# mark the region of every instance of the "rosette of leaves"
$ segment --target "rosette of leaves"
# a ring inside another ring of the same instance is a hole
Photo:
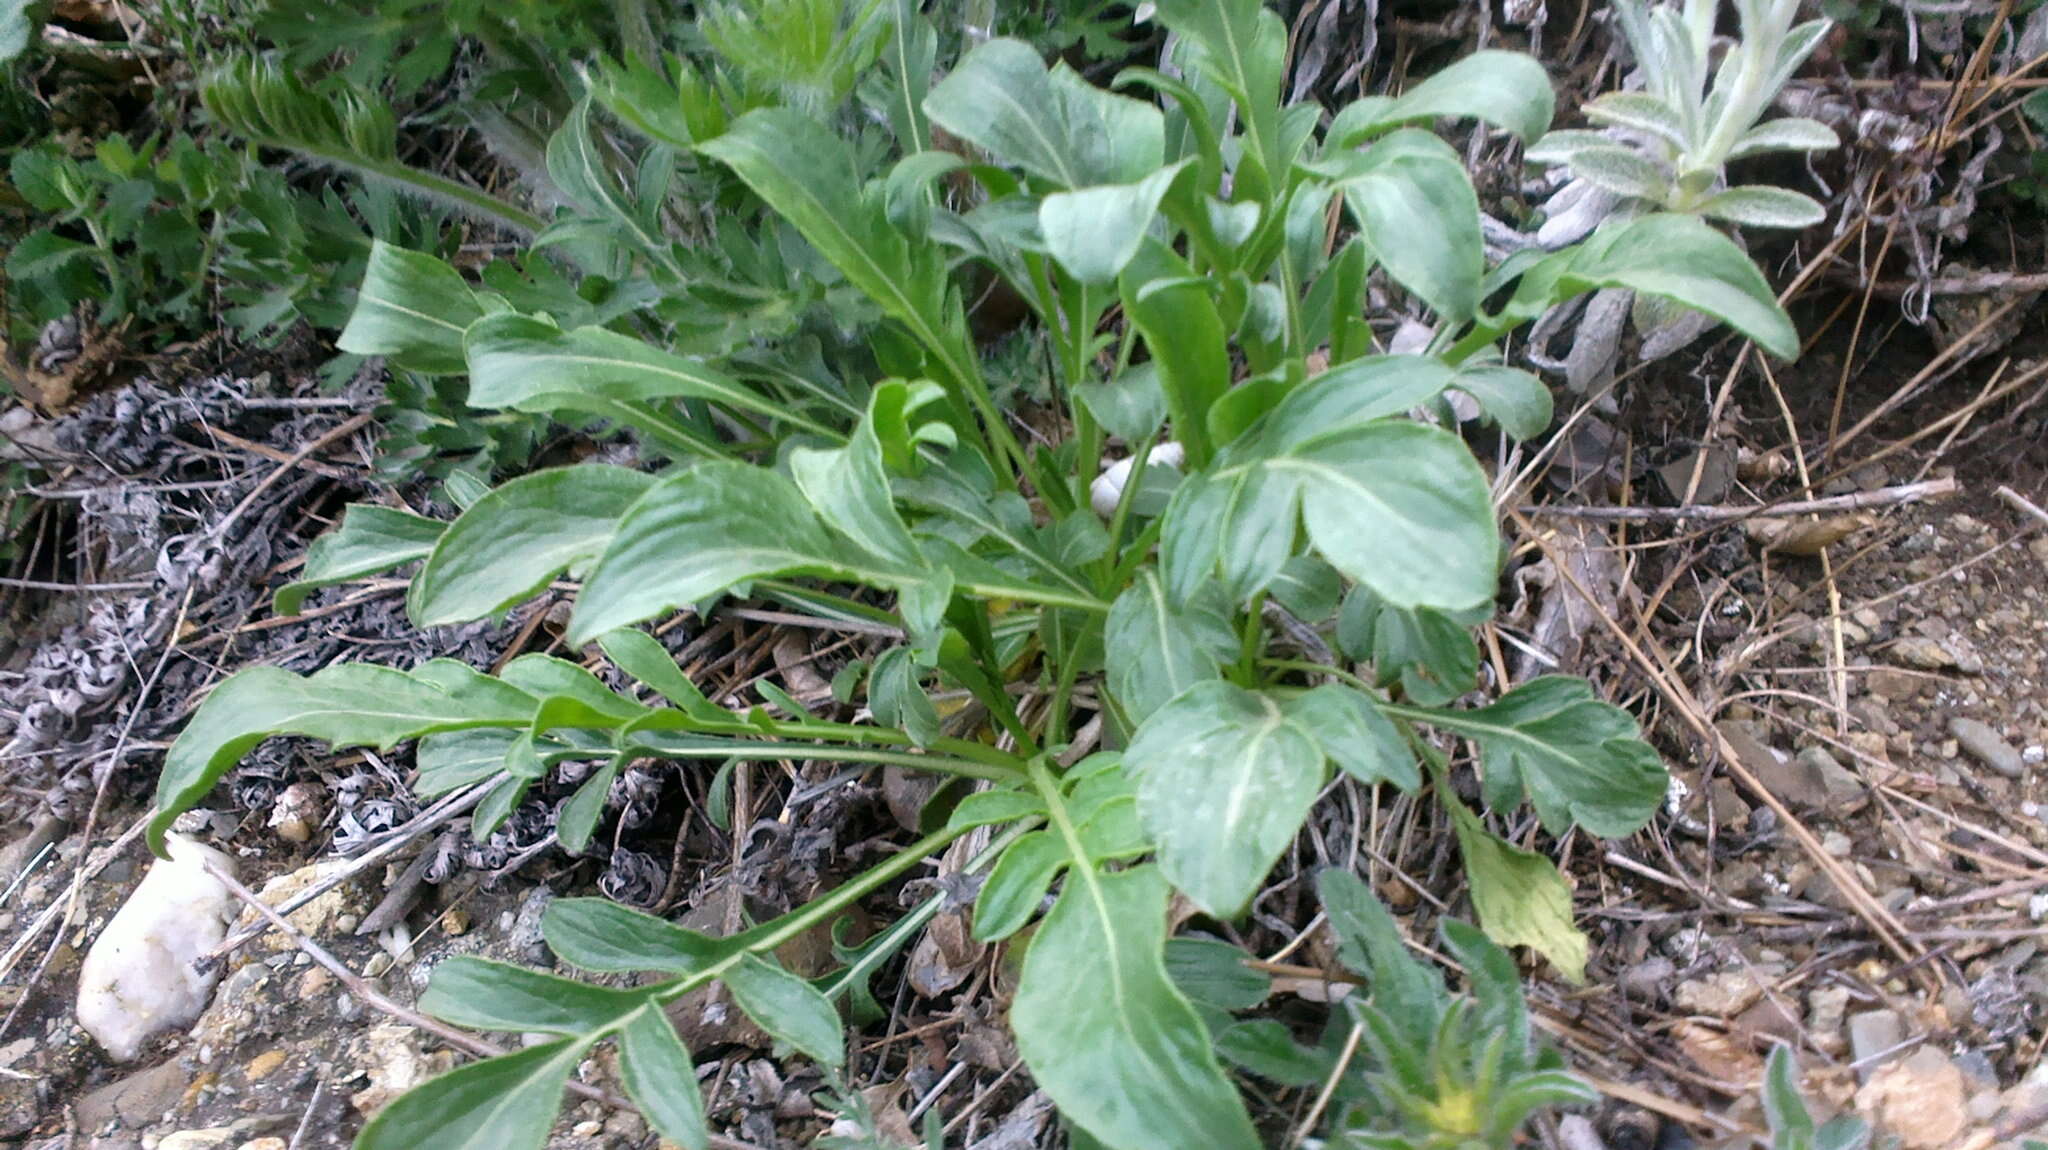
[[[1515,439],[1542,435],[1553,416],[1545,387],[1497,358],[1501,338],[1561,301],[1609,286],[1655,294],[1715,314],[1782,356],[1797,338],[1757,268],[1726,238],[1687,214],[1643,214],[1559,251],[1488,268],[1474,191],[1454,149],[1415,125],[1475,117],[1532,140],[1549,126],[1553,98],[1540,66],[1517,54],[1484,52],[1393,98],[1358,100],[1324,126],[1320,107],[1282,103],[1286,27],[1255,0],[1168,0],[1157,11],[1181,44],[1177,75],[1133,67],[1106,90],[1012,39],[982,43],[930,86],[931,25],[901,8],[860,94],[879,114],[856,123],[782,103],[665,120],[652,83],[619,102],[664,143],[733,178],[739,229],[773,232],[779,257],[827,283],[867,345],[872,377],[834,390],[802,371],[800,342],[688,350],[651,344],[612,319],[536,312],[422,254],[379,247],[342,346],[465,380],[480,409],[570,412],[632,428],[672,462],[657,473],[592,463],[537,471],[479,495],[450,523],[362,505],[316,546],[280,609],[317,587],[416,562],[406,607],[422,627],[498,615],[567,576],[578,584],[566,640],[643,685],[613,692],[578,661],[525,654],[492,676],[441,660],[409,672],[343,663],[306,677],[256,667],[218,686],[166,756],[152,841],[252,746],[277,733],[383,747],[417,738],[423,790],[483,789],[473,829],[488,834],[560,763],[593,768],[558,819],[564,847],[588,850],[621,764],[645,756],[716,765],[743,758],[902,767],[952,777],[970,794],[929,815],[940,829],[816,902],[725,940],[597,901],[557,902],[547,937],[565,963],[590,972],[658,971],[665,980],[621,991],[469,960],[440,966],[422,1008],[458,1024],[560,1037],[438,1078],[377,1117],[361,1145],[539,1147],[565,1077],[594,1042],[619,1043],[625,1086],[665,1137],[694,1148],[707,1140],[694,1074],[659,1006],[715,979],[778,1040],[831,1066],[844,1056],[838,1000],[860,1017],[867,972],[918,930],[913,913],[817,985],[776,967],[774,947],[831,919],[973,828],[994,827],[972,925],[979,939],[1024,947],[1010,1022],[1026,1065],[1075,1131],[1116,1150],[1264,1144],[1211,1042],[1213,1018],[1174,979],[1166,908],[1177,891],[1211,921],[1242,917],[1336,774],[1429,796],[1453,829],[1479,925],[1499,945],[1530,945],[1575,979],[1586,958],[1565,881],[1545,855],[1505,840],[1450,785],[1445,739],[1474,749],[1485,807],[1504,816],[1528,802],[1550,834],[1627,835],[1659,809],[1669,780],[1632,718],[1569,677],[1542,677],[1480,702],[1473,627],[1490,615],[1502,557],[1487,477],[1445,412],[1455,390]],[[890,623],[904,638],[868,666],[864,721],[817,715],[769,686],[758,708],[710,703],[641,625],[747,593],[825,618]],[[957,271],[968,262],[1001,279],[1032,309],[1059,410],[1028,446],[985,375]],[[1433,310],[1441,335],[1432,355],[1375,355],[1364,308],[1375,277]],[[1090,500],[1105,467],[1170,442],[1182,463],[1136,467],[1106,516]],[[938,713],[933,690],[964,693],[987,728],[960,728]],[[1438,1103],[1396,1078],[1365,1084],[1398,1112]],[[1444,1057],[1492,1056],[1469,1018]],[[1092,724],[1107,750],[1075,745]]]
[[[1767,184],[1731,185],[1727,169],[1733,162],[1763,155],[1825,151],[1839,142],[1831,128],[1816,120],[1794,117],[1765,119],[1773,101],[1831,27],[1825,18],[1794,24],[1800,0],[1735,0],[1740,38],[1724,43],[1714,35],[1722,0],[1647,5],[1641,0],[1614,0],[1610,8],[1635,61],[1629,89],[1600,95],[1582,107],[1593,128],[1552,130],[1527,149],[1528,161],[1555,167],[1569,178],[1545,203],[1536,241],[1545,248],[1578,241],[1604,222],[1651,212],[1693,213],[1732,226],[1781,229],[1809,227],[1826,218],[1821,204],[1799,191]],[[1561,365],[1574,387],[1583,389],[1606,375],[1628,314],[1643,337],[1643,358],[1649,361],[1675,352],[1712,326],[1712,317],[1650,297],[1608,290],[1584,306],[1573,351]],[[1724,48],[1717,67],[1713,55],[1718,44]]]

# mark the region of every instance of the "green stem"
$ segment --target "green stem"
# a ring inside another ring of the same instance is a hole
[[[699,735],[700,742],[663,742],[644,736],[634,741],[634,749],[652,756],[674,759],[725,759],[737,757],[757,760],[778,759],[867,763],[898,766],[996,782],[1011,782],[1017,778],[1015,767],[944,756],[896,751],[884,748],[787,742],[716,739]]]
[[[733,949],[729,955],[656,990],[653,996],[660,1001],[670,1001],[717,979],[749,954],[765,954],[831,920],[887,883],[917,867],[970,829],[946,828],[914,842],[856,878],[796,910],[726,939]]]
[[[1138,566],[1143,564],[1162,533],[1166,517],[1162,515],[1149,521],[1112,573],[1110,586],[1119,587],[1129,580]]]
[[[1268,594],[1264,589],[1254,594],[1243,624],[1239,658],[1234,677],[1239,685],[1249,689],[1257,686],[1257,661],[1262,645],[1260,641],[1264,635],[1263,610]]]

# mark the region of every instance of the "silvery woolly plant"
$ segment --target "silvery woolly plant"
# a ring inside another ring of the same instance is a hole
[[[313,548],[281,611],[316,589],[415,562],[406,609],[420,627],[498,617],[573,580],[562,656],[524,653],[488,674],[460,663],[243,670],[214,689],[165,756],[151,844],[263,738],[297,734],[338,746],[416,743],[417,792],[469,794],[479,839],[552,787],[562,847],[602,854],[613,785],[630,764],[661,759],[710,774],[738,761],[917,770],[944,779],[914,841],[790,912],[718,938],[597,897],[556,899],[541,923],[560,973],[454,956],[436,965],[418,1008],[454,1025],[544,1038],[437,1078],[381,1110],[358,1139],[363,1150],[537,1150],[593,1045],[616,1045],[617,1082],[665,1138],[693,1150],[711,1141],[693,1058],[664,1011],[714,981],[779,1044],[835,1072],[848,1063],[847,1029],[880,1017],[867,981],[945,908],[936,895],[806,979],[775,956],[944,855],[980,882],[973,937],[1022,951],[1006,1018],[1025,1066],[1083,1147],[1248,1150],[1268,1144],[1231,1072],[1323,1089],[1329,1145],[1506,1145],[1531,1110],[1584,1095],[1528,1032],[1508,946],[1525,946],[1577,981],[1588,959],[1566,879],[1526,834],[1627,836],[1661,809],[1669,776],[1633,718],[1569,675],[1542,676],[1487,696],[1472,628],[1490,618],[1504,560],[1489,475],[1447,413],[1454,393],[1515,440],[1547,433],[1553,400],[1540,380],[1501,362],[1504,338],[1563,300],[1623,287],[1712,313],[1778,356],[1797,352],[1796,334],[1761,273],[1731,241],[1690,214],[1643,210],[1559,249],[1488,266],[1477,197],[1457,152],[1422,126],[1472,118],[1531,141],[1550,127],[1554,98],[1541,66],[1519,54],[1479,52],[1403,93],[1326,110],[1281,99],[1288,30],[1259,0],[1159,0],[1158,15],[1182,43],[1176,72],[1133,66],[1103,88],[1015,39],[979,43],[933,84],[938,30],[910,3],[896,5],[873,66],[789,97],[732,87],[718,59],[606,68],[547,150],[569,205],[542,235],[601,261],[634,313],[461,272],[423,253],[375,249],[342,347],[466,383],[469,405],[630,429],[648,463],[557,466],[451,496],[463,509],[450,521],[361,504]],[[1327,787],[1342,776],[1428,804],[1456,842],[1476,928],[1443,927],[1472,989],[1462,1000],[1413,960],[1367,887],[1335,877],[1321,894],[1372,1001],[1347,1004],[1315,1048],[1257,1011],[1273,988],[1236,947],[1180,929],[1179,904],[1214,933],[1252,913]],[[804,702],[764,677],[747,694],[711,699],[645,626],[742,596],[893,640],[837,677],[845,707]],[[968,323],[965,264],[1026,302],[1050,400],[1026,422],[1008,407]],[[1425,354],[1380,354],[1366,309],[1374,284],[1414,299],[1436,326]],[[705,254],[666,229],[671,181],[686,176],[730,269],[755,271],[747,292],[706,279]],[[628,165],[599,142],[598,108],[646,139]],[[1127,459],[1148,460],[1111,493],[1096,482]],[[818,328],[859,354],[822,357]],[[776,38],[741,38],[718,50],[767,51]]]
[[[1730,185],[1727,168],[1733,161],[1775,153],[1808,153],[1834,148],[1839,140],[1826,124],[1802,117],[1765,118],[1775,99],[1831,27],[1825,18],[1796,23],[1800,0],[1735,0],[1740,36],[1732,41],[1715,35],[1723,0],[1693,0],[1648,6],[1641,0],[1612,0],[1611,10],[1635,61],[1625,90],[1598,95],[1582,109],[1597,128],[1552,130],[1528,149],[1530,162],[1552,166],[1566,181],[1543,203],[1544,220],[1534,237],[1546,249],[1577,242],[1603,223],[1648,212],[1690,213],[1740,228],[1797,229],[1823,221],[1823,205],[1801,192],[1766,184]],[[1574,388],[1582,389],[1603,379],[1611,368],[1624,320],[1632,311],[1646,361],[1671,354],[1712,326],[1711,317],[1627,292],[1609,289],[1538,324],[1535,336],[1539,344],[1573,317],[1578,321],[1572,350],[1561,365]]]

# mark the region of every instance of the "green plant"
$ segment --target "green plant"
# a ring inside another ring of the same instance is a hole
[[[1545,386],[1495,358],[1499,339],[1565,298],[1620,286],[1712,312],[1782,356],[1798,343],[1761,274],[1728,240],[1688,215],[1642,214],[1565,250],[1485,267],[1476,196],[1454,150],[1412,124],[1475,117],[1530,139],[1548,127],[1553,97],[1539,65],[1516,54],[1483,52],[1394,98],[1361,99],[1320,130],[1320,108],[1281,103],[1286,29],[1254,0],[1168,0],[1158,14],[1182,42],[1181,78],[1134,67],[1106,91],[1012,39],[979,45],[927,91],[930,25],[899,11],[860,95],[879,115],[821,118],[811,90],[766,107],[689,69],[612,69],[603,104],[651,139],[625,181],[610,175],[582,112],[550,143],[550,173],[575,190],[619,272],[663,297],[630,314],[532,312],[428,255],[378,245],[340,346],[467,382],[472,407],[606,420],[678,464],[657,475],[595,463],[534,472],[480,495],[451,524],[361,505],[310,553],[281,610],[315,587],[418,561],[407,610],[423,626],[492,616],[569,574],[580,581],[566,639],[597,650],[653,695],[612,692],[579,663],[530,653],[491,676],[442,660],[409,671],[344,663],[305,677],[254,667],[216,687],[166,756],[151,842],[253,745],[277,733],[384,747],[417,738],[422,792],[486,785],[472,828],[488,834],[557,763],[597,765],[559,818],[565,848],[587,848],[621,764],[632,758],[817,760],[914,768],[960,779],[930,834],[816,901],[724,939],[595,899],[556,901],[543,932],[565,964],[589,972],[656,971],[661,980],[623,990],[467,958],[439,965],[421,1008],[461,1026],[554,1034],[551,1042],[458,1069],[394,1103],[364,1130],[362,1146],[539,1146],[566,1078],[593,1042],[617,1041],[625,1087],[671,1140],[703,1145],[702,1102],[663,1003],[717,979],[771,1035],[831,1068],[846,1052],[834,999],[861,1000],[872,964],[915,934],[927,903],[820,990],[774,964],[775,947],[834,918],[973,828],[994,827],[973,929],[986,942],[1013,938],[1035,918],[1009,1019],[1025,1062],[1074,1128],[1108,1147],[1254,1147],[1261,1140],[1211,1047],[1205,1016],[1170,975],[1166,904],[1176,889],[1214,920],[1243,914],[1334,771],[1432,797],[1456,833],[1477,918],[1495,941],[1534,947],[1574,979],[1586,960],[1566,884],[1547,857],[1500,838],[1451,786],[1452,761],[1424,728],[1477,746],[1484,801],[1503,815],[1529,800],[1549,833],[1631,834],[1662,804],[1668,777],[1632,719],[1571,678],[1538,678],[1482,706],[1454,705],[1478,685],[1472,626],[1490,614],[1502,557],[1487,477],[1444,413],[1444,392],[1464,391],[1511,437],[1541,434],[1552,418]],[[819,716],[767,684],[768,705],[732,712],[708,702],[640,623],[746,593],[822,617],[894,624],[905,638],[867,669],[868,723]],[[1361,1123],[1465,1122],[1449,1089],[1494,1099],[1504,1116],[1568,1092],[1524,1043],[1496,1040],[1512,969],[1469,930],[1446,933],[1476,966],[1478,1004],[1361,1021],[1415,1041],[1444,1079],[1413,1080],[1388,1044]],[[978,262],[1030,305],[1052,370],[1055,414],[1028,445],[986,380],[955,267]],[[686,268],[707,254],[651,230],[675,164],[719,190],[715,262],[773,290],[703,295]],[[1429,355],[1373,355],[1364,294],[1373,269],[1436,312],[1439,333]],[[1106,462],[1170,443],[1182,459],[1104,486]],[[831,366],[808,319],[822,312],[861,342],[830,355]],[[975,705],[942,720],[929,687],[965,692]],[[1076,744],[1092,708],[1109,751]],[[940,128],[974,156],[933,147]],[[1356,230],[1330,243],[1340,206]]]
[[[1870,1143],[1871,1133],[1865,1122],[1851,1115],[1841,1115],[1817,1127],[1798,1090],[1796,1067],[1790,1049],[1782,1045],[1774,1047],[1767,1060],[1763,1099],[1766,1117],[1770,1130],[1772,1150],[1861,1150]]]
[[[1550,202],[1550,234],[1572,238],[1619,211],[1693,212],[1741,225],[1772,228],[1805,228],[1825,218],[1823,206],[1798,191],[1767,185],[1727,186],[1726,167],[1732,161],[1758,155],[1826,150],[1839,144],[1832,130],[1816,120],[1796,118],[1763,119],[1778,93],[1825,35],[1831,23],[1823,18],[1794,26],[1800,0],[1736,0],[1741,32],[1716,69],[1710,61],[1720,0],[1694,0],[1646,7],[1642,0],[1612,0],[1612,10],[1632,51],[1643,88],[1600,95],[1583,108],[1600,129],[1553,131],[1528,149],[1531,162],[1563,165],[1575,179]]]

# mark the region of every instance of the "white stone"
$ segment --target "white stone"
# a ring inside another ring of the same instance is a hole
[[[1091,507],[1101,517],[1108,518],[1114,515],[1132,471],[1134,456],[1112,463],[1090,484]],[[1148,453],[1147,466],[1160,465],[1178,468],[1185,460],[1184,448],[1177,441],[1156,445]]]
[[[231,875],[235,864],[223,853],[174,835],[168,839],[169,859],[156,861],[95,942],[81,967],[76,1013],[79,1023],[116,1061],[133,1060],[145,1042],[161,1032],[191,1024],[201,1015],[219,978],[218,969],[203,974],[194,963],[222,940],[235,913],[235,899],[227,888],[202,868],[208,860]]]

